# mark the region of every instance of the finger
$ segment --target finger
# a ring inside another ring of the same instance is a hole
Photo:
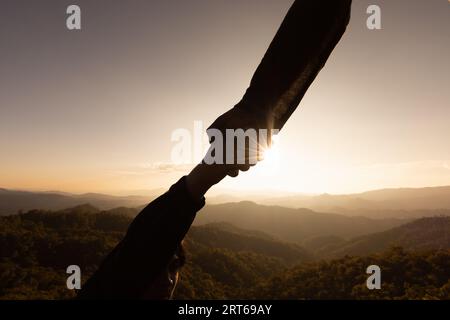
[[[233,170],[228,173],[228,176],[233,177],[237,177],[239,173],[239,170],[237,169],[235,169]]]
[[[248,164],[244,165],[241,165],[238,167],[240,171],[243,171],[244,172],[249,170],[250,169],[250,165]]]

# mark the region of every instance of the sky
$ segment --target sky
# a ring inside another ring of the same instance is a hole
[[[95,192],[129,194],[152,189],[167,188],[193,166],[172,164],[171,153],[176,143],[170,138],[175,130],[184,128],[193,133],[195,121],[201,121],[205,128],[240,100],[254,72],[293,0],[248,0],[128,1],[2,0],[0,9],[0,187],[27,190],[55,190],[78,193]],[[450,66],[450,2],[446,0],[354,1],[351,21],[346,33],[293,115],[283,129],[269,159],[236,178],[226,178],[215,190],[223,188],[234,192],[272,190],[308,193],[348,193],[388,187],[417,187],[450,185]],[[67,30],[66,25],[66,7],[76,3],[81,9],[81,30]],[[382,30],[370,30],[366,27],[367,7],[372,4],[380,5]]]

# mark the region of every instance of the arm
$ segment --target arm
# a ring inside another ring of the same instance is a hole
[[[168,264],[173,256],[178,246],[185,236],[191,225],[198,210],[202,208],[205,202],[204,195],[211,186],[217,183],[227,175],[227,170],[226,166],[198,164],[189,175],[183,177],[166,192],[143,209],[131,224],[124,238],[106,258],[96,272],[84,285],[78,296],[78,299],[105,299],[118,298],[137,299],[141,298],[145,290]]]
[[[350,18],[351,0],[296,0],[289,10],[280,27],[252,78],[251,82],[242,99],[236,106],[217,119],[210,127],[221,130],[225,128],[229,118],[239,118],[238,127],[245,129],[251,127],[257,129],[264,128],[281,130],[287,120],[297,107],[309,87],[325,64],[332,52],[344,33]]]

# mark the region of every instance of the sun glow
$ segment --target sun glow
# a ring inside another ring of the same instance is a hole
[[[275,174],[279,171],[280,167],[281,157],[280,147],[278,139],[278,136],[273,136],[272,144],[270,148],[265,149],[263,152],[263,160],[257,166],[257,170],[266,175],[271,175]]]

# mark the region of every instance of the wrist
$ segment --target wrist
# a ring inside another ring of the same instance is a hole
[[[201,199],[211,187],[221,181],[226,175],[226,171],[224,166],[218,165],[209,165],[202,163],[194,168],[186,177],[186,182],[188,190],[193,198],[196,200]]]

